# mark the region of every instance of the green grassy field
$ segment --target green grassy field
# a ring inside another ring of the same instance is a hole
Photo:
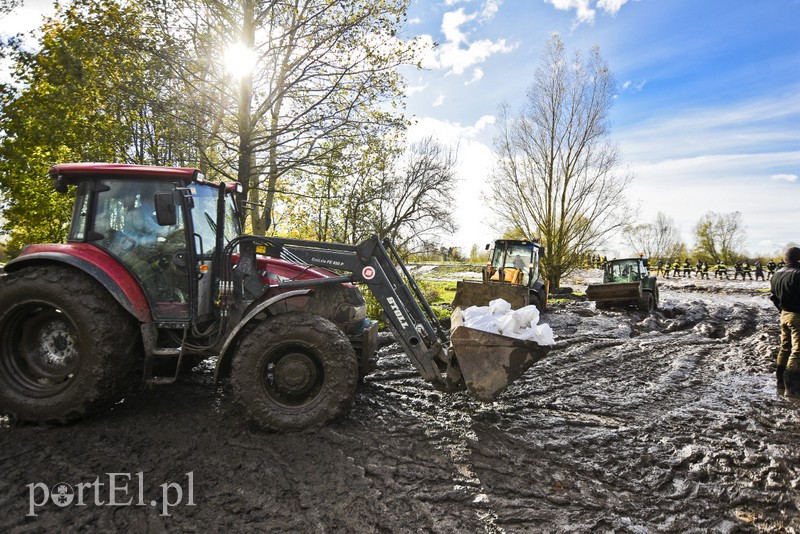
[[[445,319],[450,317],[452,311],[450,305],[455,295],[457,281],[466,278],[480,279],[482,265],[472,264],[426,264],[409,265],[410,270],[417,284],[436,315],[440,319]],[[381,309],[377,302],[368,290],[364,291],[368,309],[368,315],[371,319],[383,322],[381,318]]]

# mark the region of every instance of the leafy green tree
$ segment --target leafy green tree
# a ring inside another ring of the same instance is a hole
[[[372,223],[377,217],[377,204],[382,194],[381,175],[386,167],[388,154],[381,150],[381,145],[378,141],[373,148],[363,148],[372,154],[365,153],[355,167],[347,166],[353,159],[340,156],[340,150],[347,150],[351,147],[345,146],[329,151],[330,157],[324,171],[312,177],[300,172],[294,172],[284,177],[285,186],[277,191],[274,210],[275,220],[272,232],[307,239],[347,243],[357,243],[365,239],[374,230]]]
[[[339,158],[343,167],[357,167],[361,151],[357,148],[374,140],[397,141],[406,124],[401,108],[405,87],[396,67],[415,62],[415,43],[404,42],[398,36],[409,0],[357,0],[339,3],[329,0],[295,0],[284,2],[197,0],[152,1],[153,10],[162,9],[162,31],[181,42],[180,53],[171,58],[174,68],[187,88],[187,118],[191,116],[202,135],[203,166],[213,173],[241,182],[252,205],[264,205],[252,211],[250,223],[255,234],[265,232],[265,212],[272,209],[277,195],[286,188],[285,179],[296,185],[301,178],[325,182],[333,158]],[[250,64],[236,73],[226,68],[225,51],[238,46],[238,55],[250,57]]]
[[[720,213],[709,211],[700,218],[694,227],[696,237],[695,254],[710,258],[714,261],[721,260],[729,265],[739,260],[746,240],[745,226],[740,212]]]
[[[64,239],[70,211],[70,198],[53,193],[46,172],[52,164],[71,161],[101,161],[155,164],[186,164],[195,161],[194,150],[186,130],[176,121],[170,110],[168,72],[160,56],[150,53],[167,45],[152,40],[147,13],[134,3],[119,3],[113,0],[76,0],[67,7],[59,7],[54,17],[43,25],[38,46],[32,51],[13,38],[5,48],[13,62],[12,81],[0,88],[0,191],[6,199],[5,214],[10,253],[15,255],[26,242],[59,242]]]

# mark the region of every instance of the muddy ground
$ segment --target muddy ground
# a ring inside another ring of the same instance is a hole
[[[349,414],[321,430],[284,435],[261,432],[245,422],[226,385],[213,389],[209,366],[199,368],[179,384],[136,392],[104,413],[70,426],[12,426],[6,421],[0,431],[0,531],[255,532],[795,532],[800,531],[800,405],[777,395],[772,364],[778,334],[777,316],[759,282],[677,281],[666,281],[661,293],[661,310],[649,316],[640,311],[596,311],[593,303],[577,301],[554,305],[544,317],[558,336],[556,348],[493,404],[482,404],[462,394],[440,394],[421,381],[396,344],[383,347],[378,371],[366,379]],[[30,505],[44,499],[44,489],[60,482],[85,485],[84,506]],[[107,506],[111,497],[123,506]]]

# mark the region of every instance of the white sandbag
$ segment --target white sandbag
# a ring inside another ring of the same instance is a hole
[[[465,326],[490,333],[496,334],[500,334],[500,332],[497,321],[497,317],[489,314],[474,316],[469,322],[465,321]]]
[[[501,298],[499,298],[489,302],[489,309],[493,315],[503,315],[511,311],[511,304],[507,301]]]
[[[534,341],[540,345],[554,345],[554,335],[552,329],[549,324],[544,323],[540,325],[533,325],[530,327],[513,336],[524,340]]]
[[[511,305],[503,299],[497,299],[490,302],[488,306],[471,306],[461,311],[465,326],[490,333],[497,334],[524,340],[534,341],[541,345],[554,345],[554,337],[551,327],[547,324],[538,325],[540,314],[538,309],[534,306],[530,305],[517,310],[511,310]]]
[[[461,311],[463,320],[464,319],[465,323],[477,317],[482,316],[488,315],[491,313],[488,306],[471,306]]]
[[[514,315],[519,325],[523,327],[526,327],[530,325],[535,325],[538,323],[540,316],[539,310],[533,305],[528,305],[513,312]]]
[[[520,327],[522,326],[517,319],[515,313],[511,312],[504,315],[497,319],[497,323],[501,334],[509,336],[519,331]]]

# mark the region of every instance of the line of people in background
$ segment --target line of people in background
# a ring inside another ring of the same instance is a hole
[[[777,263],[771,259],[764,266],[759,259],[753,265],[747,260],[740,261],[735,263],[732,270],[721,260],[710,266],[708,262],[699,260],[694,264],[687,258],[682,262],[677,259],[673,262],[666,260],[658,260],[656,267],[657,274],[665,278],[691,278],[693,274],[696,279],[710,279],[710,273],[713,273],[715,279],[731,279],[731,270],[735,281],[741,276],[741,280],[770,280],[777,270],[782,269],[785,265],[785,261],[781,258]],[[584,259],[584,267],[602,269],[607,260],[605,256],[588,254]]]
[[[665,278],[677,277],[691,278],[693,272],[696,278],[709,279],[709,272],[713,271],[715,279],[725,279],[730,280],[730,274],[728,266],[720,259],[710,268],[708,262],[698,260],[694,267],[688,258],[681,263],[678,259],[673,262],[662,260],[657,261],[657,273]],[[741,275],[741,280],[770,280],[777,270],[782,269],[785,265],[783,258],[777,263],[770,259],[766,266],[766,275],[761,260],[757,260],[753,266],[746,260],[736,262],[733,269],[733,279],[737,280]]]

